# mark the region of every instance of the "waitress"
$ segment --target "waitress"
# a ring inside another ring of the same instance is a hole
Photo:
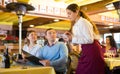
[[[99,33],[94,23],[93,24],[85,14],[84,12],[80,10],[79,6],[76,4],[70,4],[66,9],[66,10],[68,17],[71,21],[73,25],[72,26],[72,31],[73,35],[72,39],[72,43],[81,45],[82,51],[81,57],[80,57],[77,68],[76,73],[77,74],[106,74],[104,73],[105,71],[104,65],[105,65],[101,49],[101,46],[100,46],[98,41],[99,37]]]

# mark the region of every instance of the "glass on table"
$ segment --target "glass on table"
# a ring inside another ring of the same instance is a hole
[[[116,50],[111,50],[111,54],[113,58],[114,57],[116,56]]]
[[[116,50],[106,50],[105,54],[107,58],[111,58],[115,57],[116,54]]]

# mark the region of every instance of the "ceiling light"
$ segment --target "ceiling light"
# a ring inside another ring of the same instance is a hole
[[[111,8],[107,8],[107,10],[114,10],[116,8],[113,7],[109,7]]]
[[[108,10],[114,10],[115,8],[113,4],[113,3],[109,4],[105,6]]]
[[[106,8],[114,7],[113,3],[106,5]]]
[[[113,23],[109,23],[108,25],[113,25]]]
[[[30,27],[34,27],[34,25],[30,25]]]
[[[58,19],[54,19],[54,22],[58,22],[60,20]]]
[[[109,26],[109,28],[113,28],[113,26]]]

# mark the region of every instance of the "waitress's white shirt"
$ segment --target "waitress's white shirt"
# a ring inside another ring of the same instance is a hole
[[[79,18],[79,19],[74,25],[72,30],[73,34],[72,43],[81,44],[88,44],[93,43],[94,39],[98,39],[100,37],[96,35],[95,34],[93,31],[93,26],[89,21],[82,17]]]

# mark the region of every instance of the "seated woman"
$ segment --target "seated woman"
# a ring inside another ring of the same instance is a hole
[[[28,30],[25,41],[25,45],[23,47],[23,51],[30,53],[32,55],[36,56],[36,55],[38,51],[39,49],[40,51],[41,46],[40,45],[36,43],[37,39],[37,35],[35,31],[31,30],[29,32]],[[23,52],[22,55],[22,56],[24,60],[26,56]]]
[[[31,54],[36,56],[36,54],[41,47],[41,46],[36,43],[37,39],[37,35],[35,31],[31,30],[32,31],[28,31],[27,33],[25,45],[23,46],[23,50]]]
[[[108,53],[109,51],[113,52],[116,57],[117,55],[117,48],[116,43],[113,37],[109,35],[110,36],[106,36],[106,46],[104,47],[105,49],[105,53]]]

